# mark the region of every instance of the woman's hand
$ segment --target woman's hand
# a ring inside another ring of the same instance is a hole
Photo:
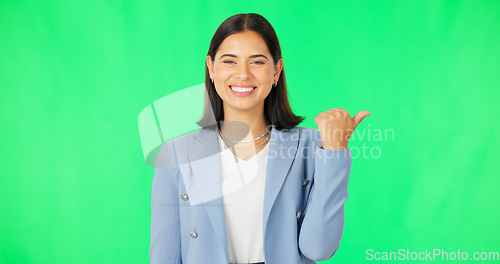
[[[335,108],[321,113],[315,117],[315,122],[318,127],[322,143],[323,149],[347,149],[348,141],[353,132],[359,123],[367,116],[371,114],[369,111],[362,111],[355,115],[352,119],[346,110],[339,108]]]

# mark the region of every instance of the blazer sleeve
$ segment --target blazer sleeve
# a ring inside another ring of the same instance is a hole
[[[344,204],[348,196],[347,187],[352,162],[351,155],[351,149],[331,150],[325,150],[318,146],[315,152],[314,159],[315,167],[310,194],[304,210],[304,218],[301,227],[299,237],[299,248],[303,255],[308,258],[317,261],[325,261],[331,258],[338,248],[343,233],[344,223]]]
[[[182,264],[181,255],[180,225],[179,214],[179,203],[177,191],[177,176],[178,168],[169,166],[165,166],[168,162],[161,161],[160,159],[164,159],[169,155],[165,155],[166,147],[162,147],[162,149],[156,160],[154,176],[152,185],[151,204],[151,238],[149,254],[150,263],[155,264]]]

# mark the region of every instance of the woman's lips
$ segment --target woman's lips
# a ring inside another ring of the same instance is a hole
[[[252,88],[250,87],[252,86],[231,86],[231,85],[228,87],[233,94],[237,96],[246,96],[250,95],[255,91],[256,87],[252,87],[254,89],[250,90],[247,88]],[[234,91],[232,88],[231,87],[237,88]],[[236,90],[238,91],[235,91]]]

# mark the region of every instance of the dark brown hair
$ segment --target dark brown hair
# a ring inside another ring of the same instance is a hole
[[[213,61],[220,45],[227,37],[233,34],[246,31],[254,31],[261,35],[265,41],[272,56],[275,66],[280,58],[282,58],[281,50],[277,36],[272,26],[262,15],[252,13],[234,15],[226,19],[217,29],[210,43],[208,54]],[[293,113],[289,104],[284,68],[283,66],[277,86],[272,88],[264,103],[264,113],[267,123],[273,125],[279,130],[284,129],[289,129],[294,127],[303,121],[304,117],[298,116]],[[208,66],[205,63],[205,73],[206,71],[205,84],[206,90],[203,117],[196,123],[200,126],[204,127],[217,124],[224,117],[222,100],[217,93],[215,87],[210,78]]]

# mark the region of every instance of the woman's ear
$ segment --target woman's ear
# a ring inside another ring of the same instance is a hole
[[[274,67],[275,71],[273,76],[276,81],[275,82],[279,80],[280,75],[283,68],[283,62],[282,58],[280,58]]]
[[[207,67],[209,71],[210,77],[212,80],[213,78],[213,63],[211,58],[210,55],[207,55],[206,62]]]

